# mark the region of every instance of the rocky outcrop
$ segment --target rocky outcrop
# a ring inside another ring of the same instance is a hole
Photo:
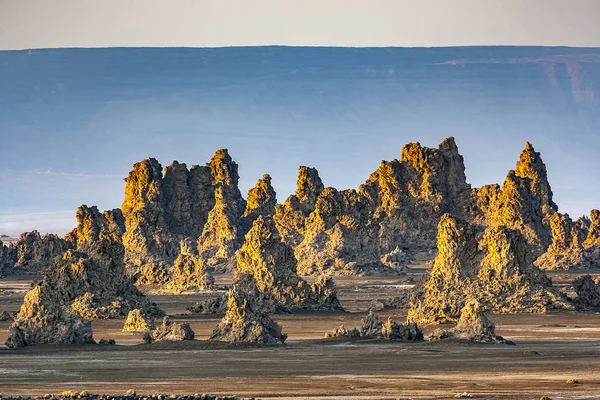
[[[416,323],[400,324],[389,318],[385,323],[379,320],[378,316],[374,311],[370,310],[367,316],[361,320],[361,326],[360,330],[356,328],[350,330],[346,329],[343,325],[335,329],[331,332],[325,334],[325,338],[343,337],[350,338],[363,338],[410,341],[421,340],[424,338],[422,331],[418,327]]]
[[[430,336],[430,340],[436,341],[450,338],[484,343],[515,344],[495,334],[495,324],[490,321],[485,315],[483,306],[477,300],[471,299],[465,305],[460,314],[460,318],[455,328],[448,330],[437,330]]]
[[[295,194],[288,197],[283,204],[277,204],[275,208],[275,214],[274,219],[278,229],[285,243],[292,247],[298,246],[303,241],[305,226],[305,219],[314,211],[316,202],[318,197],[324,190],[324,186],[319,176],[318,171],[314,168],[304,166],[300,166],[297,183],[297,188]]]
[[[13,272],[13,268],[18,258],[16,248],[13,246],[8,246],[4,245],[0,239],[0,277],[3,277]]]
[[[545,252],[535,262],[536,266],[546,270],[586,269],[591,266],[591,262],[584,252],[583,243],[585,236],[581,226],[574,223],[567,214],[555,213],[548,218],[552,236],[552,242]]]
[[[358,190],[367,201],[375,219],[379,222],[379,246],[382,254],[391,253],[396,247],[411,249],[412,253],[429,252],[435,249],[436,228],[440,217],[448,212],[461,216],[466,212],[465,205],[469,203],[470,185],[466,183],[464,161],[453,138],[447,138],[435,149],[423,147],[418,143],[407,144],[402,150],[402,159],[388,162],[382,162],[380,166]]]
[[[136,267],[140,267],[147,263],[168,263],[176,256],[173,247],[172,238],[165,222],[165,203],[162,180],[162,167],[156,159],[150,158],[134,164],[133,169],[125,180],[125,197],[121,208],[125,221],[126,230],[122,240],[125,247],[127,263]]]
[[[129,312],[125,321],[123,328],[123,332],[143,332],[152,331],[155,329],[154,324],[152,318],[148,317],[139,309],[134,309]]]
[[[515,169],[509,172],[501,188],[497,185],[489,185],[475,191],[477,200],[477,207],[483,214],[484,218],[480,222],[488,226],[505,226],[519,231],[525,238],[536,256],[543,254],[552,241],[552,234],[548,219],[557,211],[557,207],[552,198],[553,195],[548,182],[546,167],[541,158],[540,153],[536,152],[531,144],[527,142]]]
[[[342,326],[337,327],[332,330],[332,332],[327,332],[324,337],[327,338],[336,338],[340,337],[349,338],[356,338],[360,337],[360,332],[355,328],[349,330],[344,327],[344,325],[340,325]]]
[[[238,187],[239,176],[237,163],[233,161],[226,150],[219,150],[211,160],[209,166],[212,173],[213,183],[215,190],[215,204],[208,214],[207,221],[202,232],[197,241],[199,255],[209,267],[222,271],[232,270],[232,258],[243,242],[244,226],[242,217],[246,208],[246,202],[242,197]]]
[[[131,309],[141,309],[146,316],[157,316],[164,314],[157,306],[146,299],[127,277],[123,261],[124,249],[122,244],[100,234],[100,239],[89,242],[83,236],[74,238],[78,245],[78,249],[68,251],[50,268],[45,271],[43,281],[26,296],[27,300],[16,317],[13,325],[15,337],[22,336],[26,345],[49,343],[72,343],[89,342],[91,338],[91,329],[85,319],[98,319],[125,316]],[[75,232],[88,231],[82,229]],[[100,214],[96,211],[98,219]]]
[[[600,307],[600,277],[596,277],[595,281],[590,275],[586,275],[577,277],[573,283],[573,286],[577,295],[576,302],[584,307],[589,307],[596,308]]]
[[[204,265],[204,262],[201,258],[194,254],[195,252],[190,242],[182,241],[180,254],[175,260],[173,268],[172,276],[168,283],[167,287],[172,290],[180,291],[203,290],[212,289],[214,286],[214,278]]]
[[[55,234],[49,234],[41,236],[39,232],[35,230],[21,234],[15,245],[17,258],[13,268],[13,273],[38,274],[51,265],[56,258],[61,256],[67,250],[73,246],[69,243]]]
[[[52,293],[45,286],[38,286],[26,294],[23,304],[10,329],[6,345],[10,348],[18,348],[32,345],[53,343],[58,344],[80,344],[95,343],[92,336],[92,330],[90,322],[78,316],[65,311],[63,307],[56,303],[52,297]]]
[[[245,274],[250,275],[254,278],[258,290],[265,296],[273,299],[278,310],[300,309],[321,310],[343,310],[338,301],[332,280],[323,278],[319,279],[311,286],[297,274],[297,266],[292,249],[282,241],[278,231],[273,220],[259,216],[246,236],[244,244],[237,254],[237,265],[236,274],[237,278]]]
[[[227,309],[227,304],[228,298],[227,294],[222,294],[224,295],[203,300],[197,302],[193,305],[186,308],[190,313],[195,314],[224,314]]]
[[[144,336],[144,342],[149,343],[160,341],[175,341],[194,340],[195,334],[188,323],[180,323],[172,322],[166,315],[160,327],[151,332],[147,332]]]
[[[260,216],[267,217],[272,217],[275,213],[275,207],[277,203],[276,194],[271,184],[271,175],[265,174],[256,184],[254,188],[250,189],[248,193],[246,209],[243,215],[246,227],[251,227],[253,222]]]
[[[86,205],[82,205],[77,209],[76,218],[78,224],[75,229],[65,236],[65,240],[71,244],[72,248],[76,248],[84,251],[100,239],[107,239],[119,243],[125,231],[125,221],[120,209],[107,210],[101,214],[96,206],[89,207]]]
[[[360,273],[364,270],[372,272],[389,270],[380,261],[379,243],[377,239],[377,233],[378,225],[369,218],[369,211],[356,190],[347,190],[340,192],[333,188],[325,188],[316,200],[315,209],[305,221],[305,228],[303,241],[295,248],[295,255],[298,261],[298,271],[304,275],[351,275]]]
[[[523,235],[516,231],[503,226],[487,228],[479,241],[481,234],[478,228],[450,215],[444,215],[440,221],[438,229],[438,255],[422,293],[413,297],[408,317],[408,321],[424,323],[456,322],[460,317],[460,313],[469,298],[475,299],[494,312],[505,313],[528,312],[544,312],[553,308],[572,308],[566,301],[565,297],[553,288],[550,279],[533,264],[530,249]]]
[[[273,307],[272,301],[264,296],[263,292],[258,288],[257,283],[252,275],[246,274],[241,276],[229,291],[227,311],[220,323],[214,330],[211,337],[212,340],[226,341],[234,344],[241,343],[251,343],[264,344],[285,342],[287,335],[282,333],[281,327],[269,317],[268,313]]]

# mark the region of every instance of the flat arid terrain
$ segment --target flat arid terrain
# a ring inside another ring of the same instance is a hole
[[[196,334],[196,341],[143,343],[141,334],[121,333],[123,320],[93,320],[94,338],[115,338],[117,346],[37,346],[16,350],[0,349],[0,392],[4,395],[40,395],[68,390],[120,394],[134,388],[140,394],[163,393],[187,394],[204,393],[278,399],[449,399],[462,392],[480,399],[539,399],[542,395],[554,399],[600,399],[600,314],[592,312],[561,312],[545,314],[488,315],[496,324],[496,333],[514,342],[516,346],[447,340],[436,342],[397,342],[357,339],[323,339],[325,333],[342,324],[348,328],[359,326],[371,300],[386,298],[412,282],[424,270],[414,267],[407,277],[341,277],[336,280],[341,303],[348,312],[302,312],[273,315],[289,337],[284,345],[232,345],[207,341],[220,316],[188,315],[184,309],[206,295],[156,295],[152,287],[143,288],[151,298],[176,321],[189,323]],[[20,308],[23,293],[17,290],[29,287],[29,282],[13,278],[2,282],[3,287],[18,293],[0,298],[0,308],[13,312]],[[568,286],[578,273],[549,273],[557,287]],[[403,321],[407,310],[381,310],[380,317],[384,319],[389,315]],[[231,283],[231,275],[215,275],[217,286]],[[6,340],[9,322],[1,322],[0,341]],[[425,336],[431,332],[424,326]],[[567,383],[571,378],[579,384]]]

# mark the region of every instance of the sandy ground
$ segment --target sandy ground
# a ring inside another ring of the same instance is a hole
[[[480,399],[538,399],[543,395],[555,399],[600,399],[600,314],[592,312],[583,313],[567,312],[544,315],[490,315],[497,325],[497,333],[516,342],[516,346],[488,345],[453,342],[398,343],[394,342],[323,340],[324,333],[341,324],[350,327],[358,326],[369,302],[375,298],[384,298],[411,284],[415,277],[360,277],[336,279],[342,303],[349,313],[304,313],[274,316],[290,337],[284,346],[236,347],[206,341],[220,317],[183,315],[185,307],[208,294],[176,295],[149,295],[176,320],[189,322],[197,335],[198,342],[142,344],[141,334],[121,333],[122,321],[94,321],[94,338],[114,338],[119,346],[41,346],[15,351],[0,348],[0,392],[5,395],[57,393],[63,390],[85,390],[98,393],[122,393],[132,388],[141,393],[189,393],[236,394],[241,396],[280,399],[451,399],[458,393],[467,392]],[[0,296],[0,310],[17,311],[29,281],[13,279],[0,286],[17,290],[14,295]],[[565,289],[577,274],[553,273],[552,279]],[[385,310],[379,316],[404,320],[405,310]],[[0,322],[0,342],[5,340],[9,323]],[[227,284],[230,277],[218,275],[217,284]],[[581,384],[566,384],[567,379],[577,379]]]

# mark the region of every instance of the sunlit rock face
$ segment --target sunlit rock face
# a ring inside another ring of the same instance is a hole
[[[470,186],[466,182],[464,163],[453,138],[447,138],[435,149],[423,147],[418,143],[412,143],[404,146],[401,159],[388,162],[382,162],[380,166],[358,190],[371,213],[371,218],[379,224],[379,247],[382,254],[391,253],[396,247],[409,249],[414,253],[431,251],[435,249],[437,223],[444,213],[449,212],[460,216],[465,214],[470,197]]]
[[[552,241],[552,234],[548,219],[557,211],[557,207],[552,198],[552,193],[548,181],[546,167],[539,155],[528,141],[514,169],[509,172],[501,188],[497,185],[487,185],[476,191],[477,205],[484,218],[479,221],[485,225],[494,226],[503,225],[521,232],[534,252],[538,256],[545,252]]]
[[[208,213],[207,221],[201,234],[197,241],[199,256],[204,259],[208,266],[218,270],[227,271],[232,269],[232,258],[243,242],[244,230],[242,216],[246,208],[246,202],[242,197],[238,187],[239,176],[237,163],[234,162],[226,150],[218,150],[208,165],[212,174],[212,183],[215,189],[215,202],[213,207]]]
[[[315,209],[316,202],[318,197],[324,190],[324,186],[319,176],[318,171],[314,168],[304,166],[300,166],[298,175],[296,192],[285,200],[283,204],[277,204],[276,206],[274,219],[278,229],[285,243],[293,247],[298,246],[304,238],[305,224],[305,220]]]
[[[457,322],[468,299],[475,299],[488,309],[498,313],[533,312],[544,313],[553,308],[571,309],[564,296],[554,289],[549,278],[534,265],[531,250],[522,234],[518,231],[502,226],[493,226],[486,228],[482,236],[480,228],[450,215],[444,215],[440,221],[438,228],[438,255],[422,292],[412,298],[408,318],[412,322],[426,323]]]

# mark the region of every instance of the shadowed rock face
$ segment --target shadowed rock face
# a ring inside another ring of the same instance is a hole
[[[576,302],[581,305],[585,307],[589,307],[596,308],[600,307],[600,277],[598,277],[594,280],[590,275],[584,275],[586,276],[581,276],[575,279],[573,286],[577,295]]]
[[[45,268],[49,267],[56,258],[61,256],[67,250],[73,246],[57,235],[51,234],[41,236],[38,231],[34,231],[21,234],[18,241],[14,244],[17,258],[13,268],[13,273],[36,274],[42,272]]]
[[[550,279],[533,264],[530,249],[524,237],[519,232],[503,226],[486,228],[482,239],[478,241],[477,228],[461,220],[446,214],[440,221],[438,229],[438,255],[422,293],[413,297],[408,317],[409,321],[428,323],[458,321],[468,298],[473,298],[495,312],[503,313],[526,312],[544,312],[552,308],[572,308],[552,286]]]
[[[281,327],[269,317],[268,313],[273,307],[272,301],[259,289],[253,276],[248,273],[239,277],[229,292],[226,313],[219,325],[214,329],[211,339],[233,343],[257,343],[261,344],[274,343],[284,343],[287,337],[282,331]]]
[[[13,268],[18,258],[16,248],[13,246],[6,246],[0,240],[0,277],[5,276],[13,272]]]

